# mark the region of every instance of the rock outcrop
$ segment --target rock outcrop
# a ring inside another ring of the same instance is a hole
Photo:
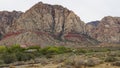
[[[97,27],[94,27],[96,28],[92,27],[93,28],[95,29],[92,29],[90,33],[93,33],[91,34],[90,35],[90,36],[96,39],[101,42],[114,43],[120,43],[120,17],[116,17],[106,16],[108,17],[104,17],[100,22]]]
[[[15,20],[19,18],[22,13],[23,12],[15,11],[11,12],[5,11],[1,11],[0,14],[0,34],[1,38],[0,38],[1,40],[2,36],[6,34],[9,30],[9,28]]]
[[[6,45],[15,44],[15,43],[23,45],[25,44],[25,45],[29,44],[27,45],[66,45],[70,43],[70,44],[74,43],[74,45],[81,45],[79,44],[86,45],[92,45],[96,44],[96,40],[93,39],[84,34],[84,29],[85,29],[84,25],[85,25],[83,21],[81,21],[79,17],[73,12],[69,10],[68,9],[58,5],[54,5],[44,4],[41,2],[39,2],[27,11],[20,16],[12,25],[9,30],[10,30],[4,37],[0,42],[0,44]]]
[[[108,43],[120,43],[120,17],[113,17],[109,16],[105,17],[100,21],[96,21],[90,22],[86,24],[82,21],[80,19],[74,12],[63,7],[59,5],[54,5],[44,4],[41,2],[38,3],[24,13],[16,11],[11,12],[5,11],[0,12],[0,36],[1,42],[0,40],[0,45],[10,45],[14,44],[29,45],[42,45],[40,46],[49,45],[94,45],[98,43],[99,40],[99,42]]]
[[[82,21],[80,19],[74,12],[63,7],[59,5],[54,5],[44,4],[41,2],[38,3],[24,13],[16,11],[11,12],[5,11],[0,12],[0,45],[10,45],[14,44],[29,45],[42,45],[40,46],[49,45],[95,45],[99,42],[108,43],[120,43],[120,17],[113,17],[109,16],[105,17],[100,21],[96,21],[90,22],[86,24]]]
[[[99,23],[101,22],[99,21],[91,21],[93,22],[88,22],[85,26],[85,33],[89,36],[93,36],[91,35],[95,33],[93,31],[97,28]]]
[[[16,24],[14,26],[16,27],[12,29],[15,29],[17,31],[21,30],[25,30],[29,31],[27,30],[36,31],[47,32],[55,34],[56,35],[60,35],[58,36],[65,34],[67,34],[69,32],[73,32],[73,33],[75,32],[82,33],[84,28],[84,22],[81,21],[80,18],[71,11],[66,8],[61,7],[63,6],[56,5],[52,5],[44,4],[40,2],[41,3],[39,3],[35,5],[25,13],[18,19]]]

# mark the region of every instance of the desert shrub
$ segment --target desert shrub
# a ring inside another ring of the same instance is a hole
[[[56,47],[58,48],[60,52],[58,53],[63,53],[72,52],[72,50],[73,49],[62,46],[58,46],[60,47]]]
[[[25,61],[30,60],[35,58],[35,56],[31,53],[17,52],[15,53],[6,53],[2,54],[2,56],[1,57],[5,64],[6,63],[7,64],[12,63],[16,61]]]
[[[51,46],[47,47],[46,47],[40,50],[40,54],[41,53],[44,55],[50,54],[51,55],[56,54],[60,54],[65,53],[71,51],[69,50],[71,49],[60,46],[59,47],[53,46],[49,47]]]
[[[85,64],[84,60],[76,60],[75,63],[74,67],[77,68],[82,68],[80,67],[85,66]]]
[[[75,65],[75,61],[74,58],[76,57],[72,56],[70,57],[67,59],[66,59],[64,63],[66,64],[64,65],[71,65],[71,66]]]
[[[65,51],[61,48],[57,47],[49,47],[49,50],[48,48],[47,53],[52,54],[59,54],[64,52]]]
[[[21,61],[25,61],[30,60],[35,58],[35,56],[31,53],[19,53],[19,58],[17,55],[17,60]]]
[[[109,56],[105,58],[105,62],[113,62],[117,61],[117,58],[113,57],[114,56]]]
[[[42,57],[42,54],[38,51],[36,52],[32,52],[32,54],[36,57]]]
[[[83,49],[81,49],[76,51],[79,53],[87,53],[87,50]]]
[[[27,53],[26,55],[28,60],[33,59],[35,59],[35,55],[34,55],[31,53]]]
[[[7,64],[15,62],[17,59],[15,54],[11,54],[5,53],[2,55],[2,60],[5,61],[3,62]]]
[[[58,48],[56,47],[49,47],[49,50],[48,48],[47,53],[52,54],[56,54],[60,52]]]
[[[31,57],[29,58],[28,54],[20,52],[16,52],[16,56],[18,57],[16,57],[18,61],[26,61],[31,59]]]
[[[117,62],[113,62],[112,65],[116,66],[120,66],[120,61],[115,61]]]
[[[2,53],[6,51],[6,47],[4,46],[0,46],[0,53]]]
[[[53,55],[51,54],[46,54],[45,56],[47,59],[52,58],[53,58]]]
[[[16,45],[13,45],[9,47],[7,47],[7,52],[10,53],[18,52],[22,52],[26,49],[19,46],[21,45],[14,44]]]
[[[65,61],[67,57],[63,54],[58,55],[54,56],[54,63],[60,63]]]
[[[50,47],[46,47],[41,49],[40,48],[40,53],[44,55],[46,55],[48,50]]]
[[[86,66],[90,66],[91,67],[99,64],[103,62],[99,59],[97,58],[88,58],[85,63]]]
[[[119,52],[108,52],[107,54],[108,56],[117,57],[118,56],[119,58],[120,54]]]
[[[101,64],[103,62],[98,58],[87,58],[86,61],[83,57],[81,60],[81,57],[73,56],[75,57],[68,58],[64,63],[65,65],[74,66],[76,68],[80,68],[88,66],[91,67]]]
[[[62,57],[55,60],[56,63],[60,63],[65,61],[65,58]]]
[[[73,66],[75,63],[73,59],[70,59],[65,61],[65,65],[69,65]]]

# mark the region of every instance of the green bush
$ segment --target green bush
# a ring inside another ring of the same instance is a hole
[[[72,49],[62,46],[58,46],[60,47],[57,47],[59,51],[59,53],[63,53],[72,52]]]
[[[65,59],[65,63],[64,61],[65,65],[71,65],[71,66],[75,65],[75,62],[73,58],[71,58],[66,60]]]
[[[3,62],[7,64],[12,63],[16,61],[17,61],[16,55],[15,54],[11,54],[5,53],[2,55],[2,60],[5,61]]]
[[[113,57],[114,56],[109,56],[105,58],[105,62],[113,62],[117,61],[117,58]]]
[[[87,50],[83,49],[78,50],[78,53],[87,53]]]
[[[27,57],[25,56],[27,55],[21,52],[17,52],[16,54],[18,62],[19,61],[26,61],[27,59],[26,60]]]
[[[18,52],[22,52],[26,49],[19,46],[21,45],[14,44],[16,45],[13,45],[9,47],[7,47],[7,52],[10,53]]]
[[[0,53],[2,53],[6,51],[6,47],[4,46],[0,46]]]
[[[61,49],[60,51],[58,47],[50,47],[47,51],[47,53],[54,54],[58,54],[62,52]]]
[[[31,53],[25,53],[21,52],[17,52],[15,54],[18,62],[19,61],[26,61],[32,59],[36,58],[34,57],[36,56]]]
[[[67,52],[71,52],[73,51],[69,48],[68,48],[61,46],[51,46],[43,48],[41,48],[38,46],[31,46],[27,48],[23,48],[19,46],[21,45],[14,44],[16,45],[13,45],[9,47],[4,46],[0,46],[0,52],[2,52],[0,55],[0,60],[5,61],[3,62],[7,64],[12,63],[16,61],[25,61],[36,58],[37,57],[43,56],[43,55],[48,58],[52,58],[54,56],[52,55],[67,53]]]
[[[91,67],[101,64],[102,62],[100,59],[96,58],[88,58],[86,64],[84,65]]]
[[[49,47],[51,46],[47,47],[46,47],[40,50],[40,54],[41,52],[43,55],[50,54],[62,54],[63,53],[70,52],[70,50],[71,49],[60,46],[59,47],[53,46]]]
[[[48,51],[49,47],[45,47],[45,48],[40,49],[40,53],[44,55],[48,54],[47,53],[47,49]]]
[[[26,56],[26,60],[28,60],[35,59],[35,55],[34,55],[31,53],[27,53],[25,54]]]

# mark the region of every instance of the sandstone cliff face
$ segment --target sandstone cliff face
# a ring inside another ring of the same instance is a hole
[[[54,5],[44,4],[40,2],[39,2],[27,11],[20,16],[16,21],[17,22],[13,23],[11,27],[9,32],[5,35],[4,39],[0,41],[0,44],[8,45],[18,43],[16,44],[21,44],[38,45],[63,45],[71,43],[71,44],[73,43],[74,45],[78,44],[78,45],[82,44],[83,45],[95,44],[95,40],[92,39],[85,35],[84,34],[84,22],[82,22],[78,16],[71,11],[66,8],[63,7],[58,5]],[[29,44],[30,43],[32,44]]]
[[[113,17],[109,16],[105,17],[100,21],[96,21],[90,22],[86,24],[82,21],[80,19],[75,13],[69,10],[68,9],[58,5],[54,5],[44,4],[40,2],[39,2],[27,11],[24,13],[15,11],[11,12],[6,11],[0,12],[0,36],[1,42],[0,40],[0,45],[10,45],[14,44],[29,45],[42,45],[40,46],[49,45],[94,45],[98,43],[97,40],[101,42],[110,43],[120,43],[120,17]],[[95,38],[96,40],[94,40]]]
[[[0,13],[0,34],[2,35],[6,34],[9,30],[9,28],[15,20],[19,18],[19,17],[22,13],[23,12],[12,11],[14,12],[2,11]]]
[[[101,42],[114,43],[120,43],[120,17],[116,17],[106,16],[108,17],[104,17],[100,22],[98,26],[94,29],[92,31],[91,37],[95,38],[96,39]]]
[[[52,7],[52,5],[44,4],[40,2],[41,3],[39,3],[35,5],[25,13],[18,19],[14,29],[18,29],[15,31],[21,30],[25,30],[30,31],[28,30],[34,31],[49,32],[54,34],[57,35],[67,34],[69,32],[75,32],[82,33],[84,28],[84,23],[80,20],[78,16],[76,15],[71,11],[67,9],[62,7],[62,6],[57,5],[53,5]]]
[[[90,36],[92,36],[93,33],[94,35],[94,31],[98,26],[100,22],[101,21],[91,21],[93,22],[88,22],[85,26],[85,33]]]

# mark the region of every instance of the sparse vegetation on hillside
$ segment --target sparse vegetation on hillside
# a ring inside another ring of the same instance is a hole
[[[4,46],[0,46],[0,67],[3,66],[9,66],[9,64],[17,65],[32,64],[37,64],[35,63],[39,64],[39,63],[43,65],[46,65],[51,63],[53,64],[57,64],[61,63],[63,64],[56,67],[60,68],[71,67],[71,68],[75,67],[76,68],[85,67],[83,66],[88,67],[94,67],[100,64],[107,63],[109,63],[114,66],[119,66],[120,56],[119,54],[120,52],[118,47],[114,48],[104,47],[105,48],[97,47],[92,47],[94,48],[88,47],[75,48],[71,48],[60,46],[49,46],[42,48],[38,46],[32,46],[25,48],[21,47],[18,45],[13,45],[9,47]]]
[[[7,64],[12,63],[18,61],[25,61],[33,59],[39,57],[43,56],[47,57],[51,57],[49,56],[53,55],[66,53],[71,51],[71,49],[69,48],[67,48],[60,46],[57,47],[55,46],[50,47],[49,45],[49,47],[41,48],[38,46],[31,46],[27,48],[23,48],[18,45],[13,45],[9,47],[1,46],[0,47],[0,51],[1,55],[0,53],[0,59],[3,61],[5,61],[3,62]]]

